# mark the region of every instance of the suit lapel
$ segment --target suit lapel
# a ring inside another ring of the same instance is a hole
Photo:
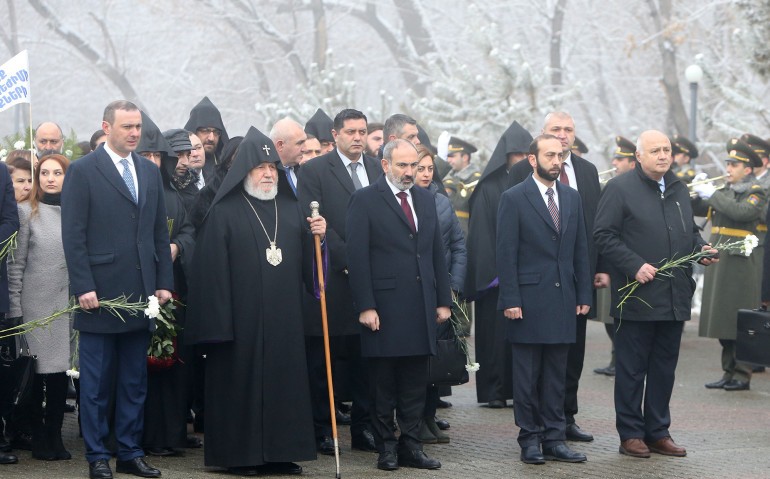
[[[571,212],[571,200],[566,189],[570,187],[564,185],[558,184],[560,182],[556,181],[558,194],[559,194],[559,203],[560,225],[560,229],[562,233],[565,231],[568,224]]]
[[[146,169],[146,164],[142,161],[140,156],[135,153],[132,153],[132,157],[137,175],[138,191],[138,204],[140,208],[146,203],[147,191],[149,180],[148,173]]]
[[[537,186],[534,178],[531,174],[525,181],[525,195],[535,210],[552,230],[557,231],[549,212]],[[563,220],[559,222],[563,224]]]
[[[336,149],[329,155],[328,160],[330,164],[332,173],[346,190],[351,195],[355,190],[351,177]]]
[[[381,176],[383,172],[381,167],[378,161],[370,157],[365,156],[363,161],[369,181],[370,185],[375,183],[377,179]]]
[[[103,148],[98,150],[97,151],[96,168],[108,181],[113,186],[128,200],[134,203],[133,198],[121,176],[118,172],[118,170],[110,157]],[[140,192],[142,189],[140,184],[140,186]]]

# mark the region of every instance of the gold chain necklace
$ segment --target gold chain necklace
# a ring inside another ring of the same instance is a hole
[[[282,253],[281,249],[276,247],[278,224],[278,217],[277,202],[275,198],[273,198],[275,207],[275,225],[274,238],[271,240],[261,219],[253,206],[243,192],[241,192],[243,197],[254,213],[258,220],[270,244],[270,247],[266,249],[266,258],[268,263],[273,266],[278,266],[282,261]]]

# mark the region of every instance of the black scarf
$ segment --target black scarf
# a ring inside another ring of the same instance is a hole
[[[40,202],[48,205],[59,206],[61,205],[61,193],[44,193],[42,199],[41,197]]]

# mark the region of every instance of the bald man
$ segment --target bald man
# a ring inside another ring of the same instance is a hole
[[[269,135],[275,146],[288,181],[296,197],[297,185],[297,178],[296,169],[299,165],[302,158],[307,135],[301,125],[295,121],[289,118],[284,118],[277,121],[273,126]]]
[[[37,157],[40,158],[48,154],[58,153],[61,154],[63,149],[63,133],[61,128],[56,123],[50,122],[44,122],[39,125],[35,131],[34,140]]]

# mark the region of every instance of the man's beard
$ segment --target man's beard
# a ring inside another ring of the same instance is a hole
[[[259,200],[266,201],[272,200],[276,197],[278,190],[278,186],[277,182],[274,182],[270,190],[266,192],[261,188],[253,186],[248,176],[244,180],[243,184],[245,190],[247,194]]]
[[[409,176],[409,180],[405,180],[406,176],[398,177],[393,174],[392,170],[389,170],[386,175],[389,181],[400,190],[404,191],[408,189],[414,185],[414,178]]]
[[[539,160],[536,165],[538,176],[542,179],[552,181],[554,181],[558,179],[560,175],[560,172],[552,173],[544,168],[540,165]]]

